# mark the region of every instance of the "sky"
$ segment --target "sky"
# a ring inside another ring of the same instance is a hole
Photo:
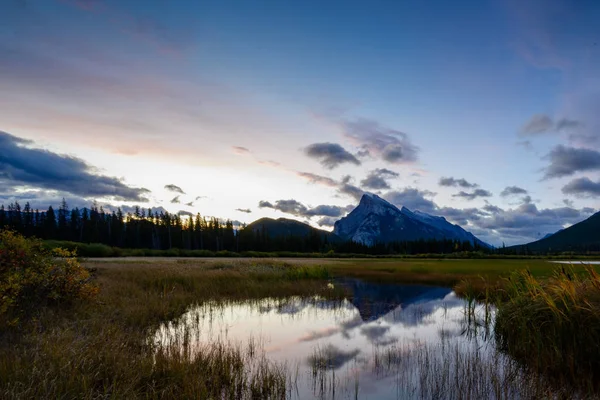
[[[527,243],[587,218],[600,209],[600,7],[595,1],[530,0],[403,1],[304,1],[298,2],[223,0],[1,0],[0,9],[0,203],[27,202],[42,209],[65,198],[70,206],[89,206],[94,200],[108,207],[162,207],[171,212],[190,212],[248,223],[262,217],[290,217],[326,229],[357,205],[363,192],[374,192],[396,205],[448,218],[493,245]]]

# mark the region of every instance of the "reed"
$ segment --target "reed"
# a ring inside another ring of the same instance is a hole
[[[527,271],[515,273],[508,279],[505,287],[507,300],[499,303],[495,329],[496,339],[500,348],[535,372],[540,372],[548,376],[558,385],[569,385],[585,392],[593,392],[599,390],[600,364],[600,275],[592,268],[587,268],[586,273],[581,274],[563,266],[555,270],[553,276],[546,280],[539,280]]]

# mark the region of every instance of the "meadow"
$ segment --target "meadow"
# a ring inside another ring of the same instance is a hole
[[[473,260],[319,259],[242,259],[238,258],[200,259],[91,259],[82,261],[98,291],[96,298],[56,305],[41,306],[16,323],[4,324],[0,330],[0,398],[281,398],[286,398],[290,389],[289,373],[280,365],[274,365],[251,349],[221,345],[204,349],[197,357],[175,356],[167,350],[158,350],[146,340],[150,332],[163,322],[177,319],[192,305],[212,301],[224,304],[241,300],[317,295],[335,300],[351,294],[339,289],[332,290],[326,284],[334,277],[354,277],[375,281],[454,286],[466,296],[493,299],[498,305],[504,331],[498,341],[527,368],[530,360],[552,360],[554,367],[564,358],[532,352],[531,348],[517,347],[518,340],[510,334],[513,324],[519,323],[518,335],[533,329],[539,340],[531,345],[554,345],[548,349],[567,356],[569,374],[574,371],[581,353],[573,350],[587,339],[583,333],[566,344],[560,341],[579,324],[592,328],[592,339],[597,339],[599,320],[589,296],[551,310],[563,298],[557,284],[550,289],[554,295],[544,297],[545,282],[557,282],[556,267],[545,260],[520,260],[498,259]],[[580,266],[573,268],[571,279],[579,284],[563,288],[573,294],[570,299],[598,289],[596,275]],[[525,322],[533,312],[542,312],[550,308],[544,321],[559,326],[563,320],[572,322],[569,329],[555,330],[558,339],[549,337],[537,327]],[[515,288],[510,277],[524,270],[529,270],[527,284]],[[513,302],[500,303],[500,298],[490,294],[499,292],[509,294]],[[595,391],[586,375],[584,389]],[[570,310],[577,311],[577,319],[571,319]],[[524,315],[523,304],[533,305]],[[564,382],[577,385],[572,376]],[[590,361],[586,365],[593,370],[597,366]],[[560,368],[554,368],[552,374],[560,374]],[[534,287],[539,288],[533,292],[524,289]],[[590,285],[586,276],[595,279]]]

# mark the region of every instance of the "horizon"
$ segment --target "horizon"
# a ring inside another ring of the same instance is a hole
[[[600,191],[600,34],[600,5],[590,1],[470,1],[454,4],[441,1],[419,4],[308,1],[290,5],[267,1],[251,5],[241,1],[199,3],[122,0],[8,0],[0,4],[0,87],[4,95],[0,101],[0,203],[30,202],[35,209],[59,205],[64,197],[71,208],[89,206],[95,200],[102,206],[162,208],[172,213],[189,212],[247,223],[266,217],[294,219],[325,230],[353,209],[365,192],[374,193],[397,207],[443,217],[495,246],[529,243],[581,221],[598,212]]]

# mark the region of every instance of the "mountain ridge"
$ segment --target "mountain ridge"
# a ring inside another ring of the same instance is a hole
[[[450,239],[470,242],[474,245],[490,248],[492,247],[458,225],[452,224],[443,217],[434,216],[418,211],[412,211],[405,207],[399,208],[378,196],[374,194],[368,193],[362,196],[358,206],[347,215],[335,222],[333,232],[342,239],[349,240],[369,246],[373,245],[378,242],[411,241],[422,239],[433,239],[437,240]]]

